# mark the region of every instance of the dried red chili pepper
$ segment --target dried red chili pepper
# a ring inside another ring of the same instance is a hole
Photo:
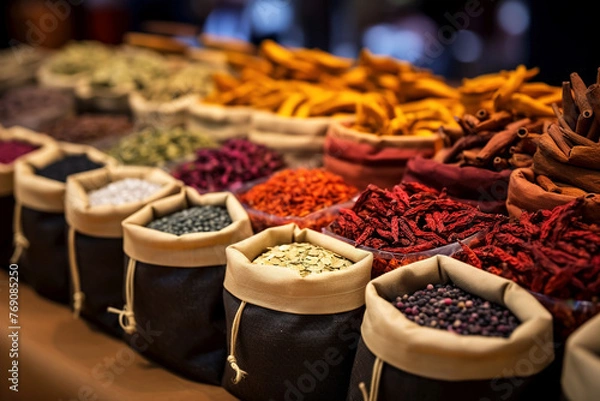
[[[358,189],[346,183],[341,176],[332,173],[319,168],[298,168],[296,169],[286,169],[276,172],[263,182],[255,185],[246,191],[238,193],[239,199],[248,211],[255,231],[260,231],[268,227],[293,222],[299,226],[319,230],[333,221],[339,213],[335,206],[350,202],[358,193]],[[359,223],[350,219],[349,225]]]
[[[373,277],[377,276],[389,270],[389,266],[394,258],[405,260],[402,255],[428,251],[464,239],[473,234],[484,231],[500,220],[508,219],[504,216],[484,213],[469,204],[458,202],[448,197],[445,191],[439,191],[418,183],[403,182],[388,190],[370,184],[360,195],[352,208],[343,210],[329,228],[331,233],[354,241],[356,246],[363,245],[385,253],[375,255],[373,266]],[[405,263],[396,261],[392,264],[397,267]]]
[[[536,294],[554,315],[557,326],[557,334],[563,338],[592,316],[600,311],[600,283],[600,262],[600,227],[595,224],[587,224],[582,219],[583,198],[580,198],[551,210],[543,210],[533,213],[524,212],[518,221],[511,221],[498,224],[481,240],[464,246],[453,257],[477,267],[512,280]],[[561,301],[569,300],[592,301],[584,311],[571,308],[568,303]],[[497,270],[499,260],[505,264],[505,269]],[[542,296],[552,297],[552,302]]]

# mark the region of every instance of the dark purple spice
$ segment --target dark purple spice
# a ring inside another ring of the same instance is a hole
[[[457,334],[468,335],[478,335],[494,337],[508,337],[520,323],[516,316],[507,308],[466,292],[452,284],[429,284],[423,290],[397,297],[393,303],[408,319],[420,325],[452,332]]]
[[[225,142],[220,148],[214,149],[208,148],[199,150],[194,161],[184,163],[177,166],[172,170],[172,175],[200,192],[207,192],[237,189],[247,182],[268,176],[285,166],[282,155],[262,145],[254,143],[244,139],[232,139]]]
[[[9,164],[11,163],[21,156],[39,148],[39,147],[28,143],[14,140],[10,140],[8,141],[0,141],[0,163],[5,164]]]
[[[66,182],[68,176],[77,173],[103,167],[105,165],[90,160],[87,155],[83,154],[78,155],[69,155],[36,171],[36,174],[57,181]]]

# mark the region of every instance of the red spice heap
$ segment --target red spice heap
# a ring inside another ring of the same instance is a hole
[[[297,168],[299,169],[285,169],[275,173],[263,183],[258,184],[239,196],[240,200],[251,208],[280,217],[294,216],[303,217],[323,209],[349,200],[358,193],[358,189],[346,183],[341,176],[320,169]]]
[[[445,190],[441,192],[421,184],[412,182],[405,182],[394,186],[390,191],[370,184],[358,199],[352,209],[341,209],[339,217],[329,226],[333,233],[355,241],[356,246],[362,245],[379,250],[406,254],[424,251],[443,246],[485,230],[498,221],[505,220],[505,216],[484,213],[473,206],[450,199]]]
[[[37,149],[38,147],[25,142],[18,141],[12,140],[7,141],[0,141],[0,163],[5,164],[10,164],[18,158],[25,154]]]
[[[597,300],[600,296],[600,227],[595,224],[588,224],[582,221],[583,198],[579,198],[569,203],[550,210],[541,210],[534,213],[523,212],[519,220],[498,224],[481,239],[463,247],[454,257],[479,268],[514,281],[531,291],[560,299]]]

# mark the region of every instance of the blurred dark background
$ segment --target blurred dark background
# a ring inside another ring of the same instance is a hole
[[[3,48],[23,42],[35,46],[59,47],[70,39],[94,39],[109,43],[120,43],[125,32],[152,30],[149,21],[170,21],[185,24],[194,30],[181,30],[180,39],[198,46],[196,34],[204,32],[242,39],[255,43],[269,37],[285,45],[320,48],[342,56],[355,57],[363,46],[376,53],[391,55],[431,69],[451,80],[512,68],[519,64],[541,68],[536,80],[556,85],[568,79],[571,72],[578,72],[589,85],[595,80],[600,57],[595,45],[596,14],[583,1],[551,2],[539,0],[197,0],[9,0],[2,2],[0,42]]]

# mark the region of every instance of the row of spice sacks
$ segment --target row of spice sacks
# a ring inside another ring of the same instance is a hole
[[[198,381],[221,385],[241,400],[278,398],[331,399],[397,399],[400,387],[412,386],[406,400],[425,394],[435,399],[467,394],[494,399],[530,399],[532,394],[548,393],[547,400],[564,391],[574,391],[572,398],[596,396],[593,380],[582,387],[580,373],[569,379],[571,357],[565,345],[594,348],[598,344],[585,344],[585,329],[597,333],[598,258],[599,228],[585,220],[586,197],[532,213],[523,211],[518,220],[499,213],[488,213],[422,183],[406,181],[385,189],[371,184],[361,191],[325,169],[279,169],[261,180],[231,191],[202,193],[159,167],[124,165],[95,147],[66,143],[16,126],[3,131],[3,148],[21,156],[3,165],[3,201],[13,213],[14,227],[3,227],[3,238],[14,241],[12,261],[19,264],[23,279],[44,297],[70,305],[76,315],[111,335],[126,339],[147,321],[170,328],[145,355],[170,369]]]

